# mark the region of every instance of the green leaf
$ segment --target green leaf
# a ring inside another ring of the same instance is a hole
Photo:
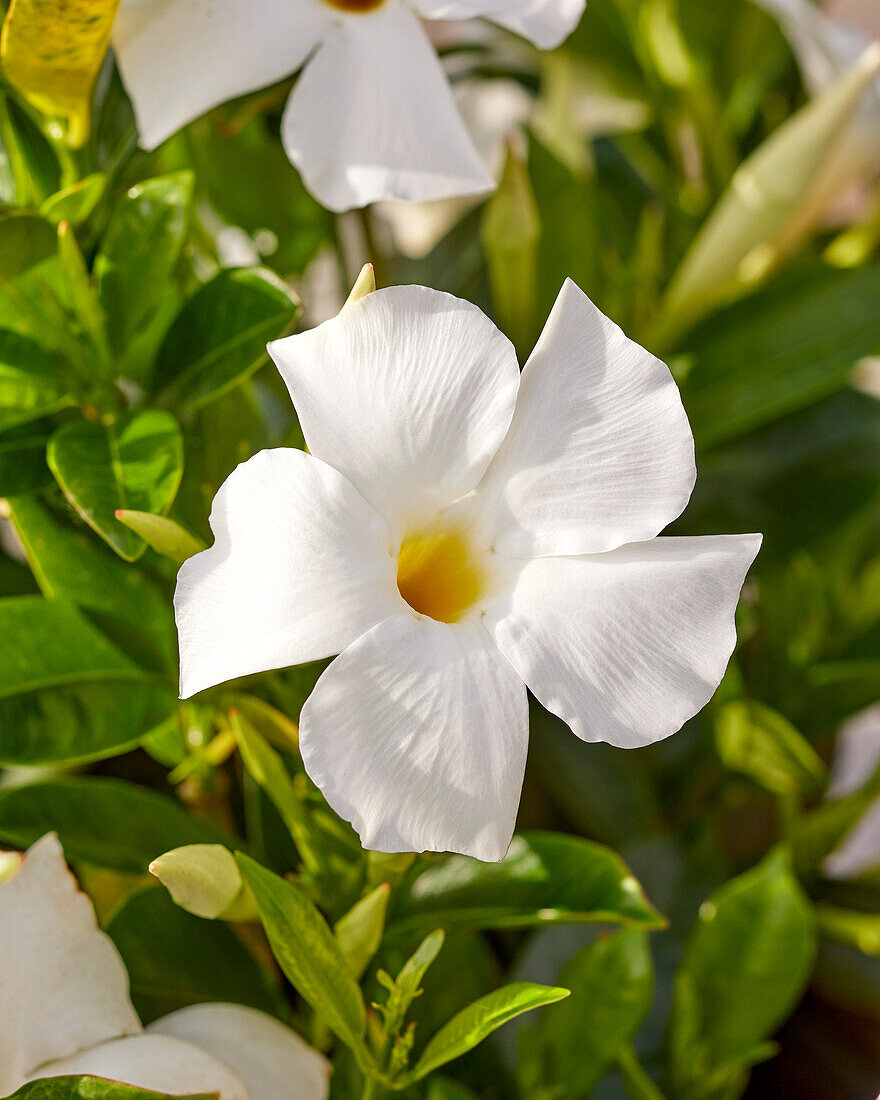
[[[653,966],[646,933],[636,929],[624,929],[612,935],[601,937],[578,952],[565,966],[559,981],[572,992],[569,998],[547,1009],[538,1026],[544,1061],[550,1072],[547,1085],[560,1087],[569,1100],[587,1100],[595,1086],[617,1060],[642,1024],[651,1004],[654,983]]]
[[[173,693],[161,687],[92,626],[72,605],[28,596],[0,599],[0,763],[8,765],[86,762],[133,748],[139,737],[166,715],[175,703]]]
[[[849,834],[880,796],[880,767],[877,767],[864,785],[859,789],[841,797],[824,801],[808,813],[800,815],[793,826],[792,841],[796,868],[802,875],[814,874],[825,860]]]
[[[284,1002],[278,990],[232,930],[225,923],[208,921],[192,916],[176,906],[162,887],[150,886],[128,896],[109,918],[105,928],[122,955],[130,978],[133,1003],[145,1023],[193,1003],[230,1002],[247,1005],[277,1015],[284,1014]]]
[[[47,462],[70,503],[90,526],[125,560],[134,561],[144,552],[147,543],[117,521],[115,513],[119,508],[163,514],[173,503],[183,472],[183,441],[179,425],[169,413],[147,409],[117,424],[98,424],[82,420],[68,423],[56,432],[49,444]]]
[[[394,981],[395,989],[395,1009],[402,1020],[415,997],[419,995],[422,982],[428,970],[436,960],[445,942],[445,932],[441,929],[436,929],[423,939],[417,948],[404,964]]]
[[[299,311],[299,302],[281,281],[268,270],[243,268],[223,271],[202,287],[185,305],[169,331],[159,351],[154,370],[154,389],[161,391],[161,402],[168,407],[191,411],[215,399],[251,375],[267,358],[267,341],[283,336],[289,330]]]
[[[715,719],[716,744],[722,761],[730,769],[747,775],[771,792],[782,795],[808,795],[819,790],[827,780],[827,771],[821,759],[799,732],[778,713],[755,701],[738,700],[720,707]]]
[[[880,54],[872,50],[833,84],[785,122],[737,169],[726,191],[700,231],[671,282],[665,306],[665,333],[679,331],[713,304],[759,278],[794,245],[822,210],[811,207],[824,172],[877,73]]]
[[[388,926],[396,934],[439,925],[478,928],[511,928],[553,923],[608,922],[651,928],[664,927],[664,920],[647,899],[635,878],[617,854],[600,844],[561,834],[533,832],[516,836],[503,863],[489,864],[464,856],[453,856],[439,864],[426,866],[406,883],[392,910]]]
[[[381,884],[356,903],[334,926],[334,933],[355,977],[360,979],[378,950],[383,934],[390,889],[389,884]]]
[[[124,873],[145,874],[153,860],[169,850],[191,844],[236,845],[234,838],[188,812],[175,800],[136,784],[103,777],[84,776],[73,778],[57,778],[0,791],[0,838],[13,848],[24,850],[48,832],[56,832],[69,859]]]
[[[121,353],[167,293],[171,276],[186,238],[194,186],[193,174],[187,171],[148,180],[133,187],[115,206],[94,264],[100,302],[108,321],[108,335],[114,352]]]
[[[132,531],[158,553],[179,564],[206,548],[204,544],[174,520],[164,516],[126,509],[118,509],[115,514],[117,520]]]
[[[318,1012],[338,1037],[363,1058],[365,1052],[363,1037],[366,1026],[365,1008],[360,988],[352,975],[347,961],[322,915],[297,887],[269,871],[245,855],[239,854],[237,858],[244,877],[254,894],[272,950],[281,968],[302,997]]]
[[[791,870],[788,856],[779,850],[754,869],[725,884],[701,908],[699,918],[688,939],[678,971],[671,1020],[672,1077],[676,1084],[675,1095],[685,1095],[687,1088],[718,1069],[724,1081],[734,1078],[759,1055],[766,1056],[766,1041],[792,1010],[807,983],[815,953],[815,930],[811,908]]]
[[[41,1079],[22,1086],[8,1100],[167,1100],[166,1094],[161,1094],[122,1084],[102,1078],[74,1076]],[[219,1093],[191,1095],[180,1100],[219,1100]]]
[[[74,232],[69,223],[63,221],[58,227],[58,251],[65,279],[67,295],[70,305],[82,332],[88,337],[97,360],[96,373],[103,377],[113,377],[116,367],[107,339],[106,319],[94,291],[91,278]]]
[[[68,599],[87,611],[99,613],[101,628],[135,660],[153,667],[176,669],[177,648],[172,606],[165,593],[146,575],[124,563],[80,525],[75,526],[33,497],[13,497],[9,502],[11,518],[25,550],[29,564],[43,594],[50,599]]]
[[[430,1040],[412,1072],[406,1078],[407,1082],[418,1080],[450,1061],[463,1055],[475,1047],[501,1026],[523,1013],[561,1000],[569,995],[569,990],[523,982],[517,982],[506,986],[480,999],[458,1013]]]
[[[764,289],[711,318],[689,338],[684,348],[694,361],[683,385],[683,397],[699,448],[711,448],[811,404],[847,385],[856,362],[880,349],[880,319],[872,306],[880,295],[880,264],[849,271],[812,264],[786,274]]]
[[[820,903],[815,908],[815,914],[819,928],[828,937],[854,946],[867,955],[880,956],[880,914],[873,912],[863,912]]]
[[[627,1100],[665,1100],[662,1092],[640,1064],[632,1047],[628,1045],[618,1054],[618,1063],[624,1082]]]
[[[55,225],[65,221],[74,226],[79,226],[87,220],[104,194],[107,184],[107,177],[99,172],[90,175],[74,184],[56,193],[44,201],[40,208],[40,215]]]
[[[14,278],[50,257],[56,249],[55,231],[53,225],[45,219],[34,214],[25,212],[13,212],[0,216],[0,236],[3,246],[0,250],[0,284]]]
[[[52,478],[46,462],[46,449],[49,438],[45,432],[23,430],[0,437],[0,497],[11,497],[21,494],[32,493],[52,484]]]
[[[0,330],[0,431],[50,414],[73,403],[58,357],[31,339],[12,331]]]

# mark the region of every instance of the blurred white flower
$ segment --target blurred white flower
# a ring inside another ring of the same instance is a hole
[[[843,726],[838,734],[829,794],[833,798],[839,798],[859,790],[869,779],[880,764],[880,707],[873,707],[852,718]],[[880,868],[880,799],[878,799],[825,862],[824,868],[827,874],[836,878],[851,878],[869,870]]]
[[[31,1080],[66,1075],[98,1076],[158,1092],[175,1095],[217,1093],[220,1100],[324,1100],[328,1093],[329,1067],[324,1058],[277,1020],[252,1008],[229,1004],[198,1004],[175,1012],[143,1028],[129,1000],[129,985],[124,963],[110,938],[98,928],[93,909],[68,870],[57,837],[48,834],[22,857],[0,860],[0,1082],[0,1095],[7,1096]]]
[[[527,687],[584,740],[634,748],[670,735],[711,699],[735,645],[734,610],[747,571],[760,545],[760,535],[654,539],[686,507],[695,479],[693,440],[676,385],[665,365],[627,338],[568,280],[522,376],[510,343],[473,304],[416,285],[377,290],[316,329],[269,345],[296,406],[309,451],[266,450],[233,471],[215,499],[211,519],[216,544],[181,567],[175,600],[181,651],[181,693],[184,698],[231,678],[341,654],[325,671],[301,713],[300,742],[306,769],[336,811],[356,826],[365,847],[384,851],[453,850],[494,861],[504,857],[514,826],[528,748]]]
[[[326,207],[339,212],[383,199],[427,200],[488,191],[494,184],[457,110],[452,91],[421,21],[486,17],[546,49],[560,44],[578,22],[586,0],[123,0],[115,26],[113,42],[125,84],[133,101],[142,143],[149,150],[212,106],[283,79],[303,67],[284,114],[281,140],[308,187]]]
[[[761,7],[777,18],[793,49],[807,87],[814,96],[822,93],[857,63],[880,30],[880,26],[846,21],[859,14],[854,0],[844,0],[836,5],[833,18],[824,12],[811,0],[753,0]],[[852,189],[862,187],[871,182],[880,170],[880,79],[878,77],[828,165],[814,204],[819,213],[835,200],[852,197]]]

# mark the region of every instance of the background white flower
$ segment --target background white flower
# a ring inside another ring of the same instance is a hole
[[[133,101],[142,144],[150,150],[186,123],[223,101],[281,80],[304,66],[285,111],[282,128],[285,149],[311,191],[329,208],[339,211],[387,198],[426,200],[489,191],[494,184],[460,117],[448,81],[419,19],[489,18],[546,49],[559,44],[575,26],[584,10],[584,0],[123,0],[112,40],[125,84]]]
[[[221,1100],[324,1100],[328,1093],[329,1067],[324,1058],[277,1020],[252,1008],[229,1004],[199,1004],[174,1012],[143,1029],[129,999],[128,975],[113,942],[98,928],[92,906],[68,870],[57,838],[50,834],[34,845],[0,881],[0,1092],[5,1097],[33,1079],[69,1075],[100,1076],[150,1090],[177,1095],[218,1092]]]
[[[340,654],[324,673],[302,712],[300,731],[304,764],[334,809],[356,826],[365,847],[386,851],[450,849],[493,861],[504,857],[514,826],[527,752],[527,687],[583,739],[636,748],[673,733],[711,698],[735,646],[734,611],[745,574],[760,545],[760,536],[653,539],[685,508],[695,480],[693,441],[677,388],[666,366],[632,342],[569,280],[521,377],[512,345],[477,308],[452,296],[413,286],[377,291],[310,332],[269,345],[296,406],[311,455],[295,450],[264,451],[238,468],[223,485],[211,510],[215,544],[182,567],[175,600],[181,648],[181,694],[186,697],[229,678]]]

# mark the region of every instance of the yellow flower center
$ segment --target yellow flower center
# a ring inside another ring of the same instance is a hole
[[[414,610],[437,621],[451,623],[457,622],[476,602],[485,591],[486,583],[485,571],[475,559],[470,543],[465,534],[458,530],[439,530],[435,529],[422,532],[405,539],[399,553],[397,583],[401,595]]]
[[[325,0],[331,6],[344,11],[354,13],[366,13],[375,10],[381,6],[384,0]]]

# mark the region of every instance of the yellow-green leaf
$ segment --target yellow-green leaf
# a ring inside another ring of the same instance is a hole
[[[67,141],[73,148],[83,145],[89,133],[89,106],[92,86],[105,57],[119,0],[12,0],[6,16],[0,41],[0,57],[9,81],[31,104],[50,117],[62,120],[65,124]]]

